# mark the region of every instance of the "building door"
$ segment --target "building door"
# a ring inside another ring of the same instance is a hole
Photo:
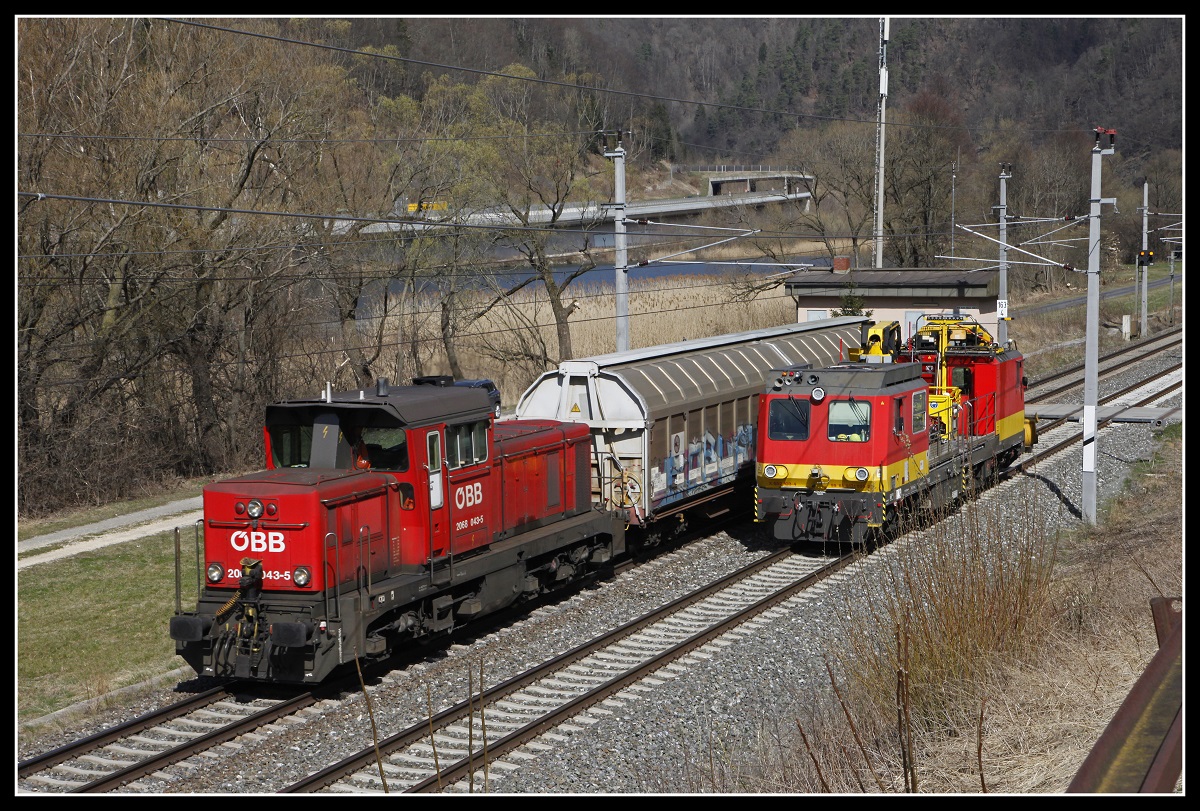
[[[904,328],[903,339],[906,341],[917,333],[917,329],[924,323],[918,321],[925,312],[918,310],[910,310],[905,312],[903,328]]]

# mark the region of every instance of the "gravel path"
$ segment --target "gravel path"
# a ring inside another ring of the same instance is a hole
[[[140,531],[143,536],[152,532],[165,531],[158,527],[165,524],[168,531],[178,526],[199,519],[202,506],[202,497],[197,496],[176,501],[160,506],[118,516],[89,524],[40,535],[17,543],[18,554],[61,543],[78,541],[98,536],[121,538],[112,542],[123,542],[126,531]]]

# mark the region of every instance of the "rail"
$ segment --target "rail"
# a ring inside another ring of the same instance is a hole
[[[1183,598],[1158,598],[1150,600],[1160,647],[1098,740],[1067,789],[1067,793],[1172,793],[1182,772],[1182,636],[1183,632],[1182,611],[1176,611],[1170,604]]]

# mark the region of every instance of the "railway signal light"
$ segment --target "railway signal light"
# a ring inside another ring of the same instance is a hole
[[[1138,255],[1137,264],[1139,266],[1146,266],[1153,265],[1153,258],[1154,252],[1151,250],[1141,250]]]

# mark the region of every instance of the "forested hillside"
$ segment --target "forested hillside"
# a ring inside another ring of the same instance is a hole
[[[120,498],[173,480],[260,465],[262,405],[331,383],[344,389],[435,372],[522,380],[577,354],[572,320],[579,279],[612,256],[597,248],[597,221],[549,237],[567,204],[612,202],[615,184],[605,133],[623,131],[633,200],[658,176],[698,164],[778,164],[806,172],[813,204],[734,212],[699,224],[756,234],[740,243],[748,255],[783,260],[803,244],[869,261],[876,193],[879,29],[878,18],[491,18],[215,19],[21,17],[16,20],[18,508],[25,515]],[[995,222],[1000,165],[1013,166],[1007,202],[1013,216],[1059,219],[1087,214],[1094,129],[1116,129],[1116,154],[1104,161],[1104,194],[1120,204],[1103,219],[1104,267],[1130,262],[1141,244],[1143,183],[1154,212],[1182,212],[1183,18],[893,19],[890,27],[883,222],[887,265],[943,267],[946,254],[995,256],[995,245],[967,240],[957,224]],[[1045,246],[1046,263],[1013,271],[1013,290],[1060,285],[1070,248]],[[700,250],[713,233],[676,229],[663,238],[660,255]],[[507,217],[504,227],[478,227],[480,214]]]
[[[648,97],[613,103],[614,123],[625,108],[644,118],[658,117],[656,132],[672,131],[679,143],[657,145],[658,155],[684,161],[708,162],[708,156],[744,162],[768,161],[783,132],[834,118],[875,120],[879,91],[879,17],[858,18],[444,19],[354,20],[347,36],[351,47],[369,44],[430,64],[409,66],[399,88],[416,93],[435,63],[496,71],[516,61],[529,67],[541,78],[590,77],[582,83],[633,91]],[[887,53],[889,106],[903,107],[930,86],[945,92],[963,126],[985,138],[988,131],[1019,124],[1033,143],[1074,125],[1085,132],[1096,126],[1117,129],[1129,153],[1141,156],[1182,148],[1183,27],[1181,18],[892,18]]]

